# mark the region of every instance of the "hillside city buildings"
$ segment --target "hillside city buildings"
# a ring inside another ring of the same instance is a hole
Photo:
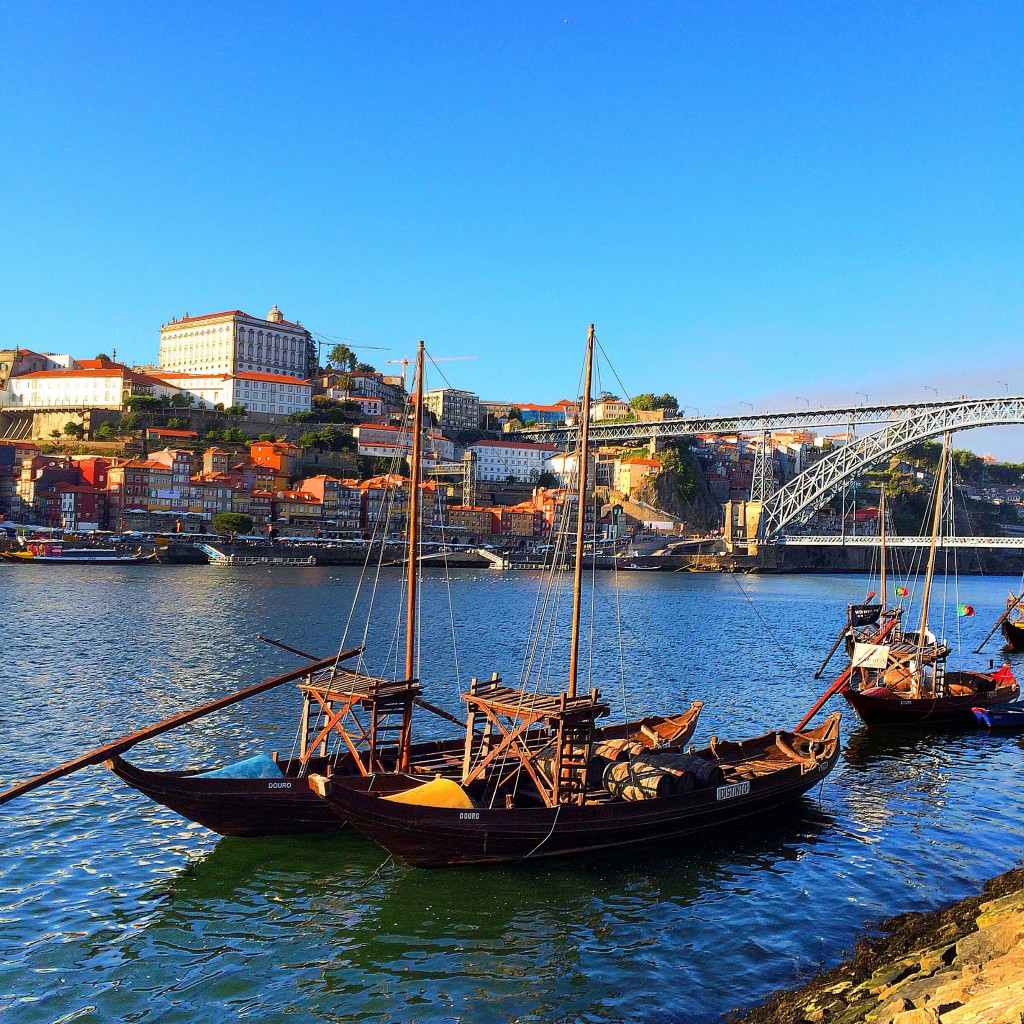
[[[0,349],[0,519],[82,529],[204,531],[218,512],[232,511],[251,516],[255,530],[360,537],[387,523],[398,530],[409,484],[400,472],[411,454],[404,375],[386,375],[364,365],[350,371],[319,367],[314,335],[300,323],[286,320],[276,304],[263,319],[237,309],[171,320],[160,327],[158,365],[130,367],[116,361],[116,352],[91,358],[18,347]],[[565,513],[576,458],[553,447],[489,433],[500,425],[573,423],[579,415],[578,405],[567,397],[552,403],[487,401],[468,391],[446,387],[425,394],[424,501],[431,527],[480,542],[525,544],[541,542]],[[708,435],[693,438],[689,449],[699,462],[710,498],[719,502],[749,498],[759,438]],[[663,471],[657,453],[614,446],[592,453],[594,477],[616,502],[627,501]],[[53,439],[111,436],[123,416],[143,403],[147,412],[126,456],[65,454]],[[786,479],[816,457],[826,440],[799,431],[771,437],[771,468],[776,480]],[[604,393],[589,409],[590,419],[616,419],[634,414],[627,402]],[[225,444],[220,435],[229,424],[242,435]],[[652,526],[638,511],[635,527]],[[238,442],[262,434],[271,440]]]

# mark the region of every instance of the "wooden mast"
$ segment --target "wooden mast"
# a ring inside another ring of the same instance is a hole
[[[420,471],[422,436],[422,425],[424,394],[424,342],[419,340],[416,363],[416,389],[413,413],[414,419],[413,423],[407,534],[408,554],[405,661],[405,677],[409,681],[415,677],[417,626],[417,606],[420,565],[418,556],[419,552]]]
[[[923,594],[921,624],[918,636],[918,676],[914,683],[915,695],[920,692],[920,682],[923,677],[923,665],[920,664],[927,628],[931,588],[934,574],[937,539],[942,517],[945,483],[951,435],[948,430],[944,436],[942,452],[940,459],[939,472],[936,485],[935,506]]]
[[[577,456],[578,460],[577,526],[576,533],[575,561],[568,687],[569,698],[576,696],[578,669],[578,661],[585,523],[586,496],[588,479],[588,449],[594,333],[594,324],[589,324],[584,374],[584,390],[580,414],[582,418]]]
[[[885,506],[885,488],[884,483],[880,490],[880,516],[881,520],[880,533],[880,575],[881,609],[883,617],[887,603],[887,564]]]

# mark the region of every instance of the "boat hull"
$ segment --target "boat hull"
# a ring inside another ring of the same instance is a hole
[[[892,691],[878,692],[884,688],[876,687],[869,691],[843,690],[843,696],[856,712],[866,726],[948,726],[974,724],[974,707],[991,707],[1013,701],[1019,694],[1019,687],[1014,683],[1012,686],[999,686],[987,692],[934,698],[905,696]]]
[[[1017,707],[1013,708],[985,708],[976,706],[972,709],[975,718],[979,724],[990,729],[1003,730],[1024,730],[1024,708]]]
[[[247,779],[203,777],[194,772],[152,771],[141,768],[116,755],[104,763],[116,776],[131,787],[188,819],[224,836],[251,837],[328,832],[334,832],[344,827],[344,822],[310,791],[305,778]]]
[[[799,798],[826,778],[839,756],[838,715],[833,722],[803,735],[820,737],[830,726],[833,731],[826,754],[811,763],[790,763],[762,776],[747,779],[727,778],[726,784],[679,795],[632,802],[611,800],[578,806],[453,809],[416,806],[384,800],[368,789],[377,780],[310,780],[328,803],[360,832],[406,862],[421,867],[492,864],[570,855],[669,841],[716,829],[774,810]]]
[[[201,771],[158,771],[143,769],[116,755],[103,763],[124,783],[184,817],[222,835],[252,838],[264,836],[338,831],[345,821],[308,787],[306,771],[300,777],[298,761],[280,761],[281,779],[243,779],[203,776]],[[673,737],[672,746],[681,747],[694,733],[702,704],[698,702],[680,716],[655,716],[599,730],[598,739],[629,738],[645,730],[652,733],[673,723],[680,729]],[[455,774],[461,766],[464,747],[463,738],[420,742],[411,746],[410,759],[422,774]],[[331,762],[332,779],[360,779],[350,757]],[[307,772],[326,772],[329,764],[326,759],[313,759]]]
[[[1016,652],[1024,651],[1024,623],[1007,619],[1001,624],[1001,630],[1008,647],[1012,650]]]

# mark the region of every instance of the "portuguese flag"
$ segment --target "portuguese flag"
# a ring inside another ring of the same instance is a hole
[[[975,615],[975,610],[973,606],[961,603],[962,604],[958,604],[957,611],[959,616],[965,616],[967,617]]]
[[[907,587],[901,586],[895,586],[895,595],[898,597],[905,596],[909,596],[909,591]]]

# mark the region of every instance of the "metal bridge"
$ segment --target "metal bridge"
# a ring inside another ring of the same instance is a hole
[[[876,547],[880,546],[880,537],[876,535],[843,536],[837,535],[783,535],[776,540],[777,544],[787,546]],[[993,549],[998,548],[1024,550],[1024,537],[984,537],[959,536],[937,538],[937,548],[950,548]],[[886,548],[899,547],[924,548],[930,546],[930,537],[913,535],[905,536],[886,536]]]
[[[851,442],[834,449],[772,494],[766,483],[766,465],[755,466],[754,499],[762,503],[756,538],[762,543],[779,543],[787,526],[806,523],[819,508],[838,493],[845,483],[888,457],[919,442],[953,431],[993,425],[1024,424],[1024,396],[1009,395],[884,405],[793,410],[759,415],[704,418],[677,417],[655,422],[598,423],[591,426],[590,437],[593,444],[642,442],[701,434],[765,433],[782,429],[888,424]],[[577,439],[578,427],[538,427],[513,435],[525,440],[569,444]]]
[[[820,506],[833,497],[847,481],[890,456],[919,442],[952,431],[992,425],[1024,424],[1024,398],[1007,396],[1000,398],[964,399],[921,407],[909,407],[905,414],[890,425],[833,450],[763,501],[758,536],[763,541],[773,542],[790,524],[806,522]]]
[[[593,444],[641,442],[662,438],[668,439],[701,434],[756,434],[781,430],[835,427],[839,428],[881,424],[924,417],[962,404],[1023,403],[1024,397],[972,398],[964,396],[954,400],[937,400],[929,402],[850,406],[833,408],[807,408],[759,414],[707,417],[673,417],[651,422],[598,422],[591,424],[589,434]],[[525,441],[571,446],[578,440],[578,426],[546,425],[509,433],[509,437]],[[994,420],[986,422],[1020,422],[1016,420]]]

